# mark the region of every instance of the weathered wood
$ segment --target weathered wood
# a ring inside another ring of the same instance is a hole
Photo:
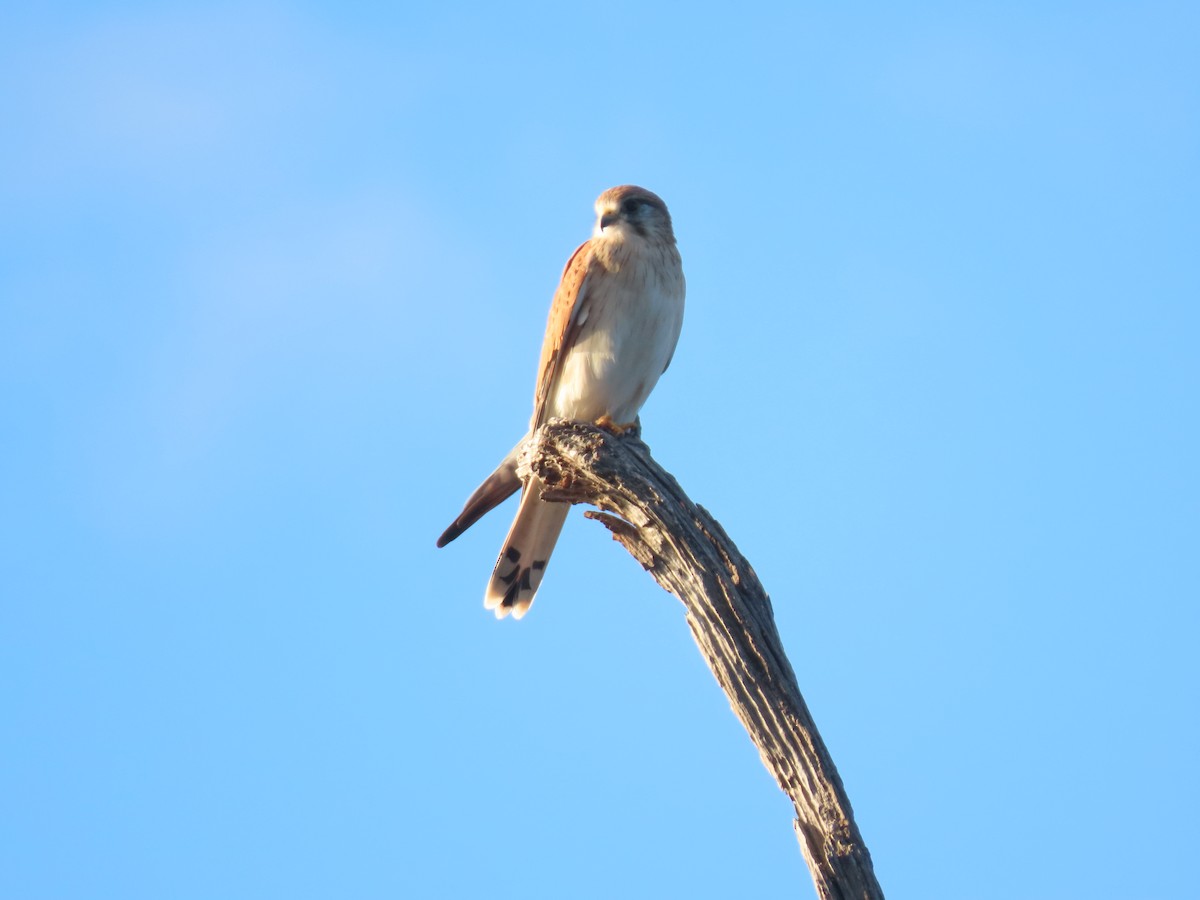
[[[547,499],[594,505],[600,509],[585,514],[602,522],[664,588],[682,600],[694,639],[772,775],[793,802],[796,813],[794,827],[820,898],[869,900],[883,897],[840,778],[805,704],[775,626],[770,600],[753,570],[712,516],[688,498],[673,477],[654,462],[646,445],[635,435],[616,436],[583,423],[555,420],[540,428],[524,452],[522,475],[532,471],[547,485]]]

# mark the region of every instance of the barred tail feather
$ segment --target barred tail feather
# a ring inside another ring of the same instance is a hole
[[[536,594],[547,564],[569,512],[570,504],[541,501],[541,483],[532,479],[523,493],[517,515],[510,529],[485,593],[484,608],[495,610],[498,619],[511,613],[516,620],[522,618],[528,610]]]

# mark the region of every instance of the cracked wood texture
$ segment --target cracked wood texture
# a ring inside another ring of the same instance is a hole
[[[583,423],[554,420],[540,428],[526,449],[521,475],[533,472],[544,482],[546,499],[595,505],[601,512],[589,511],[585,515],[601,521],[662,586],[683,602],[689,627],[700,650],[761,755],[764,764],[795,805],[794,828],[820,898],[883,898],[839,775],[806,706],[775,627],[771,603],[755,572],[712,516],[689,499],[672,476],[654,462],[646,445],[633,432],[620,437]]]

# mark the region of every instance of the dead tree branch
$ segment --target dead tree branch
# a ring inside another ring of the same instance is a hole
[[[540,428],[527,450],[523,469],[536,473],[547,486],[547,499],[592,504],[602,511],[585,514],[601,521],[662,586],[682,601],[693,637],[772,775],[795,805],[794,828],[821,900],[875,900],[883,897],[841,780],[806,706],[775,627],[771,603],[757,576],[715,519],[688,498],[673,477],[654,462],[646,445],[636,436],[617,437],[586,424],[556,420]]]

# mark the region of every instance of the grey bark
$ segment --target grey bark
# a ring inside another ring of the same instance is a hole
[[[648,447],[633,433],[619,437],[583,423],[555,420],[540,428],[526,449],[520,470],[535,473],[546,485],[545,499],[595,505],[599,510],[584,514],[603,523],[660,584],[683,602],[694,640],[770,771],[795,806],[794,828],[820,898],[874,900],[883,896],[839,775],[805,704],[775,626],[771,602],[753,570],[712,516],[688,498],[673,477],[652,460]]]

